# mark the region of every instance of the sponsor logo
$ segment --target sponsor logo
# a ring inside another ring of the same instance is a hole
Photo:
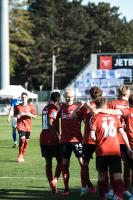
[[[126,58],[122,59],[116,59],[114,65],[116,67],[128,67],[131,66],[129,67],[133,66],[133,59],[131,58]]]
[[[112,56],[100,56],[99,69],[112,69]]]

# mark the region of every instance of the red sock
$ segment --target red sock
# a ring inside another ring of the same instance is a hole
[[[58,179],[62,171],[62,161],[57,161],[56,169],[55,170],[55,174],[54,178]]]
[[[82,187],[86,187],[87,183],[89,179],[89,170],[87,165],[83,166],[81,166],[81,181]]]
[[[24,147],[26,139],[24,138],[23,137],[20,141],[19,150],[19,154],[22,154],[23,152]]]
[[[124,176],[123,174],[124,182],[125,190],[128,190],[130,182],[130,169],[124,161]]]
[[[114,186],[113,184],[114,193],[121,199],[123,199],[124,183],[122,179],[116,180],[114,178]]]
[[[107,191],[107,186],[106,188],[107,184],[106,186],[106,181],[101,181],[99,180],[97,184],[99,193],[100,200],[104,200],[105,198],[105,194]]]
[[[133,169],[131,169],[131,186],[133,189]]]
[[[47,178],[49,182],[50,184],[53,179],[52,166],[46,165],[46,170],[45,168]]]
[[[67,165],[63,165],[62,168],[63,179],[65,188],[69,188],[68,184],[69,182],[69,166]]]
[[[22,151],[23,157],[27,149],[28,145],[29,144],[25,141],[23,152]]]
[[[111,173],[110,175],[110,189],[113,189],[114,181],[113,175]]]

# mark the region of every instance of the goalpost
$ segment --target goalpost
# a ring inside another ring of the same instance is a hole
[[[10,84],[10,80],[9,63],[9,15],[8,0],[0,0],[0,89],[1,89],[9,85]]]

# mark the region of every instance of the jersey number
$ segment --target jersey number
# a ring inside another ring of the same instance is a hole
[[[114,121],[110,121],[108,124],[107,121],[105,121],[102,123],[102,127],[104,130],[104,135],[106,139],[108,136],[113,137],[115,136],[117,132],[116,128],[114,124],[115,122]]]
[[[43,122],[42,126],[44,126],[42,128],[44,129],[48,129],[48,116],[49,115],[45,114],[43,116]]]

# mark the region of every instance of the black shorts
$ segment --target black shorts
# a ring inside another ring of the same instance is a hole
[[[124,160],[127,164],[130,169],[133,169],[133,159],[131,159],[128,153],[128,151],[126,147],[125,155],[125,159]]]
[[[29,132],[23,131],[19,131],[19,138],[21,139],[23,137],[27,138],[25,139],[30,139],[31,133]]]
[[[121,161],[121,157],[119,156],[97,156],[96,159],[96,168],[98,172],[108,171],[109,168],[109,172],[112,173],[122,173]]]
[[[74,152],[76,157],[78,158],[82,157],[82,149],[83,147],[81,142],[65,142],[67,143],[62,143],[62,157],[68,159],[71,157],[72,150]]]
[[[94,153],[96,149],[96,145],[94,144],[83,144],[83,146],[82,155],[84,160],[89,161],[92,157],[93,159],[92,155],[93,157],[93,153]]]
[[[50,159],[54,157],[58,159],[61,159],[61,146],[59,145],[44,145],[44,144],[40,146],[41,150],[42,157],[45,157],[46,159]]]
[[[125,157],[127,150],[127,148],[125,144],[120,144],[121,157],[123,161],[125,161]]]

